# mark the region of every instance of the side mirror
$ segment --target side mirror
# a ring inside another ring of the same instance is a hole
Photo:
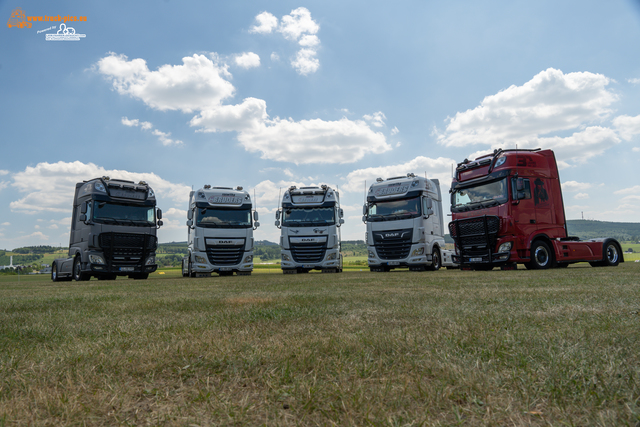
[[[187,212],[187,218],[188,220],[192,220],[193,218],[193,212],[190,208]]]
[[[367,205],[365,205],[367,204],[363,205],[363,209],[362,212],[365,217],[367,214]]]
[[[192,227],[193,226],[193,222],[190,218],[186,223],[186,224],[188,227]]]
[[[339,217],[342,218],[343,218],[344,214],[344,212],[342,208],[340,208],[339,211]]]
[[[279,228],[280,226],[280,221],[278,220],[275,221],[275,226]]]
[[[366,215],[363,215],[362,218],[363,223],[366,223]]]
[[[162,219],[162,211],[161,209],[157,209],[157,217],[158,219]]]
[[[163,226],[163,222],[164,221],[160,220],[158,222],[157,220],[158,227],[159,227]]]
[[[340,218],[339,223],[341,225],[345,223],[344,219]]]
[[[517,192],[524,191],[525,187],[524,183],[524,179],[522,178],[517,178],[516,187]]]
[[[280,218],[280,210],[277,210],[275,216],[276,220],[279,220]]]
[[[255,220],[254,225],[256,229],[260,226],[260,222],[256,221]]]
[[[258,221],[259,217],[258,213],[259,212],[255,211],[254,210],[253,215],[254,222],[257,221]]]
[[[81,204],[81,214],[86,214],[87,212],[87,203],[89,203],[90,202],[85,202]]]

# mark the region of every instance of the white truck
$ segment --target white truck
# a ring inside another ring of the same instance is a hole
[[[395,268],[407,267],[412,271],[437,270],[442,266],[453,268],[458,267],[453,261],[453,251],[445,250],[444,229],[444,221],[440,186],[438,179],[426,179],[410,173],[404,176],[385,179],[379,178],[370,186],[367,196],[367,202],[363,207],[363,220],[366,224],[365,240],[368,251],[368,264],[372,272],[385,272]]]
[[[206,185],[199,190],[190,192],[187,216],[188,236],[188,255],[182,259],[182,274],[186,277],[210,276],[213,271],[222,276],[230,276],[235,272],[239,275],[250,275],[253,269],[253,252],[254,244],[253,231],[259,226],[258,213],[254,210],[249,193],[239,186],[235,189],[224,187],[213,187]]]
[[[343,264],[341,252],[341,238],[340,227],[344,222],[343,211],[340,207],[339,192],[325,185],[319,187],[305,187],[297,188],[293,186],[285,191],[280,208],[276,212],[275,226],[281,229],[280,245],[281,249],[281,268],[284,274],[307,273],[311,270],[320,270],[325,273],[333,273],[342,272]]]

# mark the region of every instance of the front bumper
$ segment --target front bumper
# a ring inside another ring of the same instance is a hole
[[[251,272],[253,269],[253,252],[245,252],[242,259],[243,262],[231,265],[221,265],[211,264],[208,259],[206,252],[194,252],[192,256],[192,269],[194,273],[231,272]]]
[[[404,258],[394,259],[391,260],[387,259],[383,259],[378,256],[374,246],[368,246],[368,265],[371,267],[389,267],[393,268],[404,267],[416,267],[428,265],[432,264],[432,254],[425,255],[424,252],[425,251],[424,244],[413,244],[409,253],[410,255]]]
[[[330,249],[326,251],[323,261],[319,262],[303,263],[295,261],[290,250],[281,250],[281,269],[314,269],[318,270],[327,269],[340,268],[341,261],[339,251],[336,249]]]

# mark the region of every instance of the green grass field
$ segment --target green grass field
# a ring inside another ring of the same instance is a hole
[[[361,273],[288,275],[260,270],[247,277],[181,278],[179,269],[164,270],[143,281],[126,280],[52,283],[46,276],[0,277],[0,426],[27,425],[372,425],[376,426],[525,425],[638,425],[640,414],[640,263],[626,262],[616,268],[591,268],[585,263],[558,270],[470,272],[464,271]]]

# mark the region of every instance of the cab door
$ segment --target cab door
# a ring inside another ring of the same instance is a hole
[[[538,228],[535,203],[532,197],[530,178],[512,178],[512,183],[511,187],[512,193],[511,201],[512,207],[512,213],[516,234],[519,238],[519,249],[529,249],[526,247],[530,235],[534,233]]]

